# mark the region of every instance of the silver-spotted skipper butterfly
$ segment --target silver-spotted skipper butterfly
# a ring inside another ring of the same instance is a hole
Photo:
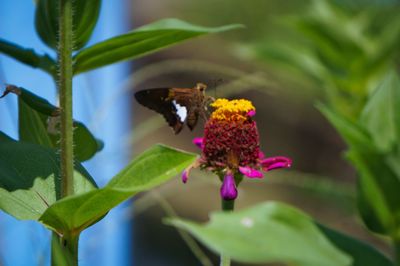
[[[206,115],[207,105],[214,100],[212,97],[205,95],[206,85],[198,82],[194,88],[161,88],[147,89],[136,92],[135,95],[136,100],[141,104],[163,115],[169,125],[173,129],[175,134],[178,134],[182,129],[185,122],[191,131],[196,126],[199,116],[201,116],[206,119]]]

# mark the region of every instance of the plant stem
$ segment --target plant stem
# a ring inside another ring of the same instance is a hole
[[[62,237],[58,236],[55,232],[52,236],[51,249],[51,266],[65,265],[72,266],[78,265],[78,250],[79,234],[75,235],[66,235]]]
[[[221,206],[222,204],[222,210],[226,212],[230,212],[234,210],[234,205],[235,201],[233,200],[226,200],[222,199]],[[229,256],[227,256],[222,253],[220,255],[220,266],[230,266],[230,260]]]
[[[72,78],[73,74],[72,65],[72,48],[73,44],[72,21],[72,0],[59,0],[59,41],[58,50],[59,72],[59,78],[57,83],[59,87],[61,115],[61,138],[60,142],[61,152],[61,197],[65,197],[74,193],[73,184],[73,130],[72,107]]]
[[[395,264],[393,265],[400,266],[400,241],[398,239],[394,239],[393,242],[394,251],[395,255]]]
[[[222,199],[222,210],[225,211],[232,211],[234,210],[234,206],[235,200],[226,200]]]
[[[59,75],[57,80],[61,113],[60,139],[61,171],[60,194],[61,198],[74,194],[73,175],[74,166],[73,159],[73,129],[72,106],[72,83],[73,71],[72,58],[73,36],[72,21],[73,17],[72,6],[72,0],[58,0],[59,8],[59,14],[58,57],[58,68]],[[51,250],[52,256],[51,265],[66,265],[73,266],[78,265],[78,246],[79,234],[75,234],[71,232],[62,232],[62,236],[53,233]]]

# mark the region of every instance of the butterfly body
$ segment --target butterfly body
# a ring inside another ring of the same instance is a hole
[[[206,105],[213,98],[205,95],[206,85],[199,82],[194,88],[159,88],[142,90],[135,93],[136,100],[141,104],[163,115],[170,127],[172,127],[176,135],[182,130],[184,124],[186,124],[191,131],[196,126],[199,116],[205,117]]]

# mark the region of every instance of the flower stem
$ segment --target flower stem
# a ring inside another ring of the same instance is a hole
[[[234,206],[235,200],[226,200],[222,199],[222,210],[225,211],[232,211],[234,210]]]
[[[61,152],[61,198],[73,194],[73,130],[72,107],[72,48],[73,44],[72,21],[72,0],[59,0],[59,41],[58,50],[59,72],[58,86],[60,97],[61,119],[61,138],[60,142]]]
[[[221,206],[222,204],[222,210],[226,212],[230,212],[234,210],[234,206],[235,200],[226,200],[222,199]],[[220,255],[220,266],[230,266],[230,257],[222,253]]]

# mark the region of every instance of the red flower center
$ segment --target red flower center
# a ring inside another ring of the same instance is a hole
[[[228,166],[236,169],[241,165],[246,165],[248,166],[257,165],[260,151],[259,144],[259,137],[256,123],[250,119],[244,121],[228,122],[219,120],[210,119],[205,126],[204,145],[202,157],[207,164],[213,166]]]

